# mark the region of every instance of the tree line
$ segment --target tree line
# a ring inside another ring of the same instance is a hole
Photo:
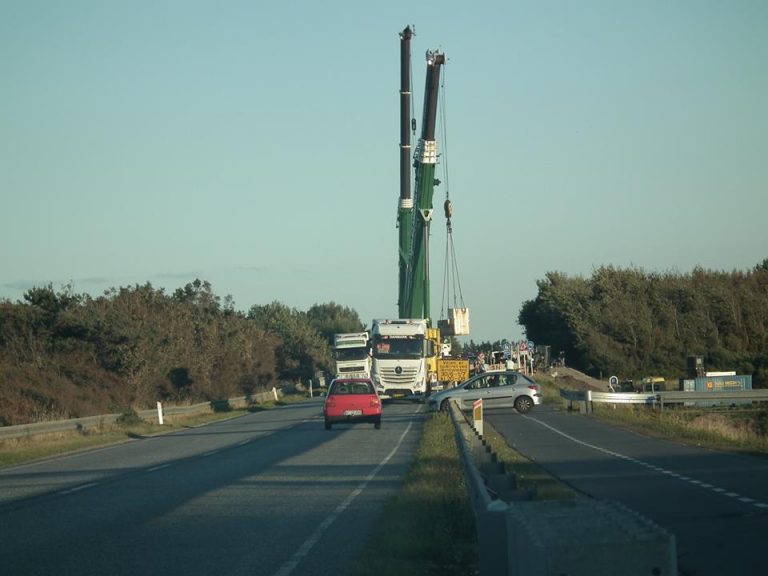
[[[334,303],[316,304],[304,313],[278,302],[252,307],[247,313],[236,311],[231,296],[223,300],[214,294],[209,283],[198,279],[170,294],[149,284],[109,289],[100,297],[74,293],[69,286],[55,291],[51,285],[28,290],[19,302],[0,300],[0,426],[46,419],[67,418],[120,411],[132,407],[152,407],[156,401],[191,402],[221,399],[260,392],[287,381],[304,381],[332,370],[331,342],[335,332],[361,331],[365,328],[356,311]]]
[[[57,291],[51,285],[28,290],[21,301],[0,300],[0,426],[112,412],[131,407],[150,407],[157,401],[196,402],[257,393],[285,382],[305,381],[333,371],[331,347],[334,333],[365,330],[356,311],[335,303],[317,304],[302,312],[278,302],[254,306],[247,312],[236,311],[231,297],[218,298],[206,281],[196,280],[170,294],[149,284],[114,288],[95,298],[64,287]],[[768,387],[768,258],[751,270],[723,272],[695,268],[691,273],[650,273],[638,268],[599,267],[588,279],[551,271],[537,282],[537,298],[524,302],[517,317],[528,339],[550,346],[553,358],[563,351],[567,364],[599,378],[614,374],[631,379],[654,374],[674,379],[685,375],[687,356],[702,356],[706,369],[752,374],[754,387]],[[462,345],[452,338],[454,354],[502,348],[504,341]]]
[[[734,370],[739,374],[752,374],[754,387],[768,387],[768,258],[751,270],[724,272],[696,268],[690,273],[650,273],[638,268],[623,269],[607,266],[596,269],[590,278],[570,277],[560,272],[550,272],[537,282],[538,296],[522,305],[518,319],[530,339],[551,345],[553,353],[564,352],[567,364],[595,376],[614,374],[624,377],[637,377],[655,375],[671,378],[685,377],[687,357],[702,356],[706,370],[719,371]]]

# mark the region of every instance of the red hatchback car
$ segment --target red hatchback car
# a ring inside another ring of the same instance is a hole
[[[364,422],[373,423],[376,429],[381,428],[382,403],[371,380],[364,378],[353,378],[347,379],[339,378],[333,380],[330,385],[326,397],[323,411],[326,430],[330,430],[333,424],[342,422]]]

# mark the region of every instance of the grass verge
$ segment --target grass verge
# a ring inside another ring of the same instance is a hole
[[[353,574],[357,576],[468,576],[478,574],[478,550],[475,518],[468,497],[463,471],[454,437],[453,426],[448,413],[435,413],[427,416],[421,440],[411,468],[405,478],[401,489],[387,503],[372,539],[358,561]]]
[[[717,450],[748,453],[759,457],[768,457],[768,409],[765,405],[738,407],[667,407],[662,411],[652,406],[599,403],[593,403],[593,416],[605,422],[650,436],[677,440]],[[559,392],[560,387],[555,379],[545,374],[538,374],[536,379],[542,387],[545,402],[550,403],[560,402]]]
[[[250,412],[269,409],[282,405],[307,399],[300,395],[289,395],[277,402],[268,402],[256,404],[244,409],[185,416],[181,415],[166,416],[164,425],[149,423],[138,419],[124,418],[123,422],[102,428],[47,434],[4,440],[0,440],[0,468],[8,467],[25,463],[40,459],[126,441],[134,438],[161,434],[202,425],[212,422],[238,417]]]
[[[542,402],[546,404],[553,404],[562,402],[560,395],[560,388],[553,377],[545,374],[535,374],[534,379],[539,385]]]
[[[768,424],[768,409],[756,409],[705,410],[697,409],[666,409],[662,411],[644,406],[632,406],[601,404],[594,406],[594,416],[605,422],[631,429],[651,436],[669,438],[719,450],[743,452],[768,458],[768,436],[765,431]]]

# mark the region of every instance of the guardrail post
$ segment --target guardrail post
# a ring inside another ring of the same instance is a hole
[[[510,505],[500,500],[494,500],[483,510],[479,511],[477,521],[479,548],[479,573],[483,576],[508,576],[510,565],[510,549],[507,525],[507,513]]]

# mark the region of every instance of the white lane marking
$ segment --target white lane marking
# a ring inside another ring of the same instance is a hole
[[[722,494],[729,497],[737,499],[745,503],[751,504],[759,508],[768,508],[768,504],[758,502],[750,498],[741,496],[737,493],[729,492],[722,488],[716,487],[674,472],[616,452],[605,448],[582,441],[534,417],[528,416],[524,417],[535,422],[575,443],[598,451],[645,467],[659,473],[667,475],[680,480],[699,485],[716,493]]]
[[[152,472],[166,468],[170,467],[172,465],[167,463],[161,465],[155,466],[147,469],[147,472]]]
[[[202,457],[206,457],[214,455],[218,453],[217,449],[212,451],[206,452],[201,455]]]
[[[90,483],[78,486],[58,492],[59,495],[65,495],[74,493],[83,490],[96,486],[97,486],[97,483]]]
[[[321,522],[315,530],[299,548],[288,561],[287,561],[275,572],[273,576],[289,576],[301,561],[312,549],[327,530],[333,523],[368,485],[395,454],[398,450],[408,432],[412,428],[412,423],[409,423],[393,449],[389,453],[353,492],[351,492],[343,502],[330,514]]]

